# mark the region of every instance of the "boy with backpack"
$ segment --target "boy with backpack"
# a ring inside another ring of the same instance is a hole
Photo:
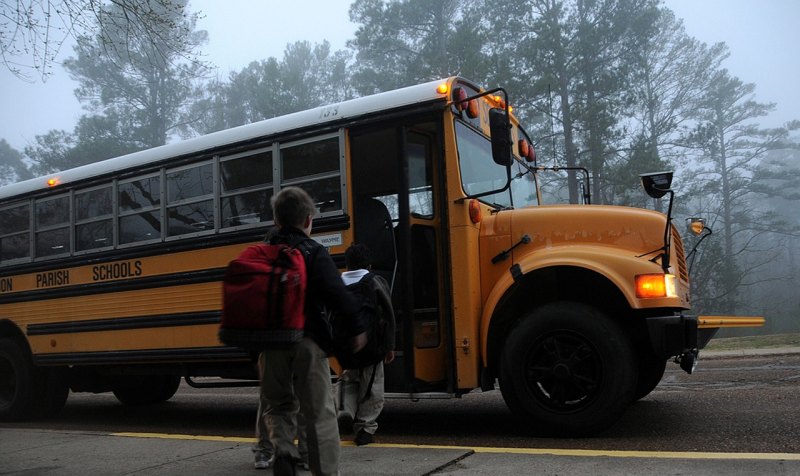
[[[374,442],[374,435],[378,427],[376,420],[384,406],[384,365],[394,361],[395,321],[389,286],[385,279],[371,272],[371,256],[368,248],[362,244],[352,244],[345,253],[347,271],[342,274],[342,280],[351,289],[358,288],[370,305],[362,307],[375,307],[364,314],[371,314],[369,318],[378,320],[381,324],[371,323],[369,326],[380,325],[379,336],[370,335],[383,341],[377,343],[383,354],[376,363],[360,368],[350,368],[344,370],[338,384],[339,400],[340,404],[338,421],[341,433],[355,432],[354,442],[359,446]]]
[[[316,211],[312,198],[298,187],[286,187],[272,198],[273,216],[278,230],[269,240],[269,244],[285,244],[302,252],[304,258],[306,283],[303,312],[305,319],[301,338],[293,343],[266,346],[262,352],[263,366],[260,394],[270,441],[275,453],[273,469],[275,475],[295,474],[295,463],[300,457],[294,442],[297,415],[300,410],[306,422],[309,464],[313,475],[337,475],[339,470],[340,445],[335,406],[331,397],[332,392],[328,356],[332,349],[332,339],[325,309],[332,309],[344,316],[353,353],[363,348],[366,342],[365,324],[361,319],[359,302],[343,283],[336,265],[324,247],[310,238],[313,217]]]

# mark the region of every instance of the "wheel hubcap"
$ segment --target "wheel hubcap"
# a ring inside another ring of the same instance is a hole
[[[589,404],[596,394],[602,378],[601,358],[593,346],[581,335],[566,331],[546,335],[536,342],[527,356],[525,382],[528,388],[538,401],[551,409],[563,412],[575,411]]]

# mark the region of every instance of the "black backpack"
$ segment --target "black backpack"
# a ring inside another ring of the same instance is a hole
[[[374,283],[375,275],[369,272],[360,280],[346,287],[358,295],[362,302],[360,313],[368,323],[367,330],[367,342],[364,348],[355,354],[350,352],[350,342],[351,336],[343,322],[344,317],[335,314],[331,316],[333,339],[334,355],[343,369],[358,369],[372,366],[384,360],[385,356],[389,352],[388,337],[390,326],[388,314],[378,302]]]

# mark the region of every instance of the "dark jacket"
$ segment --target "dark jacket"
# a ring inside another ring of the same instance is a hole
[[[272,232],[267,239],[271,244],[282,243],[301,249],[306,259],[307,285],[305,307],[305,335],[311,338],[329,355],[332,351],[332,333],[326,310],[334,311],[346,316],[351,335],[356,335],[367,330],[367,325],[359,313],[360,304],[356,297],[347,289],[342,281],[340,273],[325,247],[308,237],[300,230],[290,227],[283,227]]]

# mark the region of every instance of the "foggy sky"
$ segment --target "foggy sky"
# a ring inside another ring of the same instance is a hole
[[[776,127],[791,119],[800,119],[800,56],[797,52],[800,36],[796,23],[800,17],[800,0],[666,0],[665,4],[683,19],[688,33],[706,43],[726,42],[732,55],[724,64],[732,74],[747,83],[757,83],[756,100],[760,102],[777,102],[776,114],[760,120],[761,126]],[[207,60],[219,67],[217,74],[224,79],[230,71],[238,71],[252,61],[271,57],[282,58],[286,44],[306,40],[313,44],[328,39],[333,50],[342,49],[355,30],[348,17],[349,0],[307,0],[302,4],[302,16],[292,9],[287,11],[280,0],[191,0],[191,9],[202,11],[206,16],[198,22],[198,29],[208,30],[210,42],[202,48]],[[19,150],[34,142],[35,136],[47,133],[50,129],[63,129],[71,133],[83,111],[73,92],[78,85],[71,80],[60,66],[54,66],[54,75],[44,83],[34,74],[35,83],[22,82],[5,69],[0,70],[0,88],[3,106],[0,110],[0,137]],[[72,48],[68,46],[62,50],[59,61],[72,55]]]

